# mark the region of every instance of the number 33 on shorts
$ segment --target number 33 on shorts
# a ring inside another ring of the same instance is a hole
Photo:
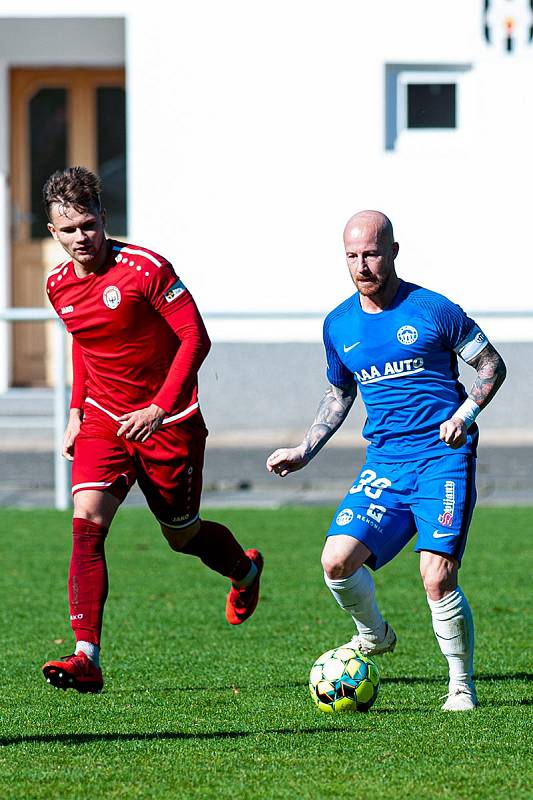
[[[381,495],[384,489],[389,488],[392,484],[391,480],[386,477],[379,477],[375,471],[367,468],[362,470],[358,479],[349,490],[349,495],[353,495],[362,492],[369,498],[376,501]],[[380,522],[387,509],[382,505],[370,503],[365,513],[369,517],[377,522]]]
[[[391,559],[393,552],[398,552],[415,530],[412,529],[406,540],[403,535],[398,543],[394,541],[396,532],[405,533],[405,522],[399,520],[401,513],[397,507],[397,492],[393,486],[393,480],[385,473],[390,473],[389,465],[379,464],[373,468],[366,464],[338,507],[326,536],[343,534],[353,537],[366,545],[370,550],[372,555],[367,563],[374,569]]]

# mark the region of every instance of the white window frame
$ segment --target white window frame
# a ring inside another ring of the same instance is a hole
[[[398,70],[396,77],[396,133],[394,149],[412,148],[417,150],[449,148],[464,147],[470,136],[472,127],[474,95],[471,89],[472,79],[472,68],[467,65],[446,65],[430,68],[413,64]],[[455,96],[456,104],[455,112],[456,124],[455,128],[407,128],[408,112],[408,85],[417,84],[455,84],[456,88]]]

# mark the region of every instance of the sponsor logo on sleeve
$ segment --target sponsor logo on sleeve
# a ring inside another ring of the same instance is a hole
[[[404,325],[399,328],[397,332],[397,338],[400,343],[406,345],[412,345],[417,341],[418,337],[418,332],[414,326],[408,325]]]
[[[61,314],[64,315],[71,313],[75,310],[73,305],[69,305],[61,308],[60,311]]]
[[[121,293],[118,287],[111,285],[106,288],[103,293],[103,300],[106,306],[112,310],[117,308],[121,301]]]
[[[187,289],[179,278],[164,294],[165,302],[171,303]]]

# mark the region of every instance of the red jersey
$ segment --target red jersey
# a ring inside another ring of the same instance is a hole
[[[197,372],[209,349],[210,343],[205,327],[192,297],[167,260],[145,248],[108,239],[109,256],[105,265],[95,273],[79,278],[75,273],[73,261],[64,262],[50,272],[47,282],[47,292],[53,307],[73,337],[73,357],[74,375],[71,407],[82,407],[83,402],[96,406],[114,418],[154,403],[168,412],[163,425],[184,419],[197,411]]]

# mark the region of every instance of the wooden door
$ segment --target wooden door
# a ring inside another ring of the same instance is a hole
[[[120,69],[14,69],[11,73],[11,163],[12,235],[11,250],[12,282],[12,305],[20,307],[48,305],[44,289],[46,273],[65,256],[63,252],[48,234],[41,197],[42,186],[51,173],[67,166],[82,165],[100,173],[104,183],[103,204],[108,209],[108,228],[115,235],[126,235],[126,172],[124,71]],[[41,386],[50,384],[52,376],[50,332],[48,323],[14,323],[13,338],[13,384],[20,386]]]

